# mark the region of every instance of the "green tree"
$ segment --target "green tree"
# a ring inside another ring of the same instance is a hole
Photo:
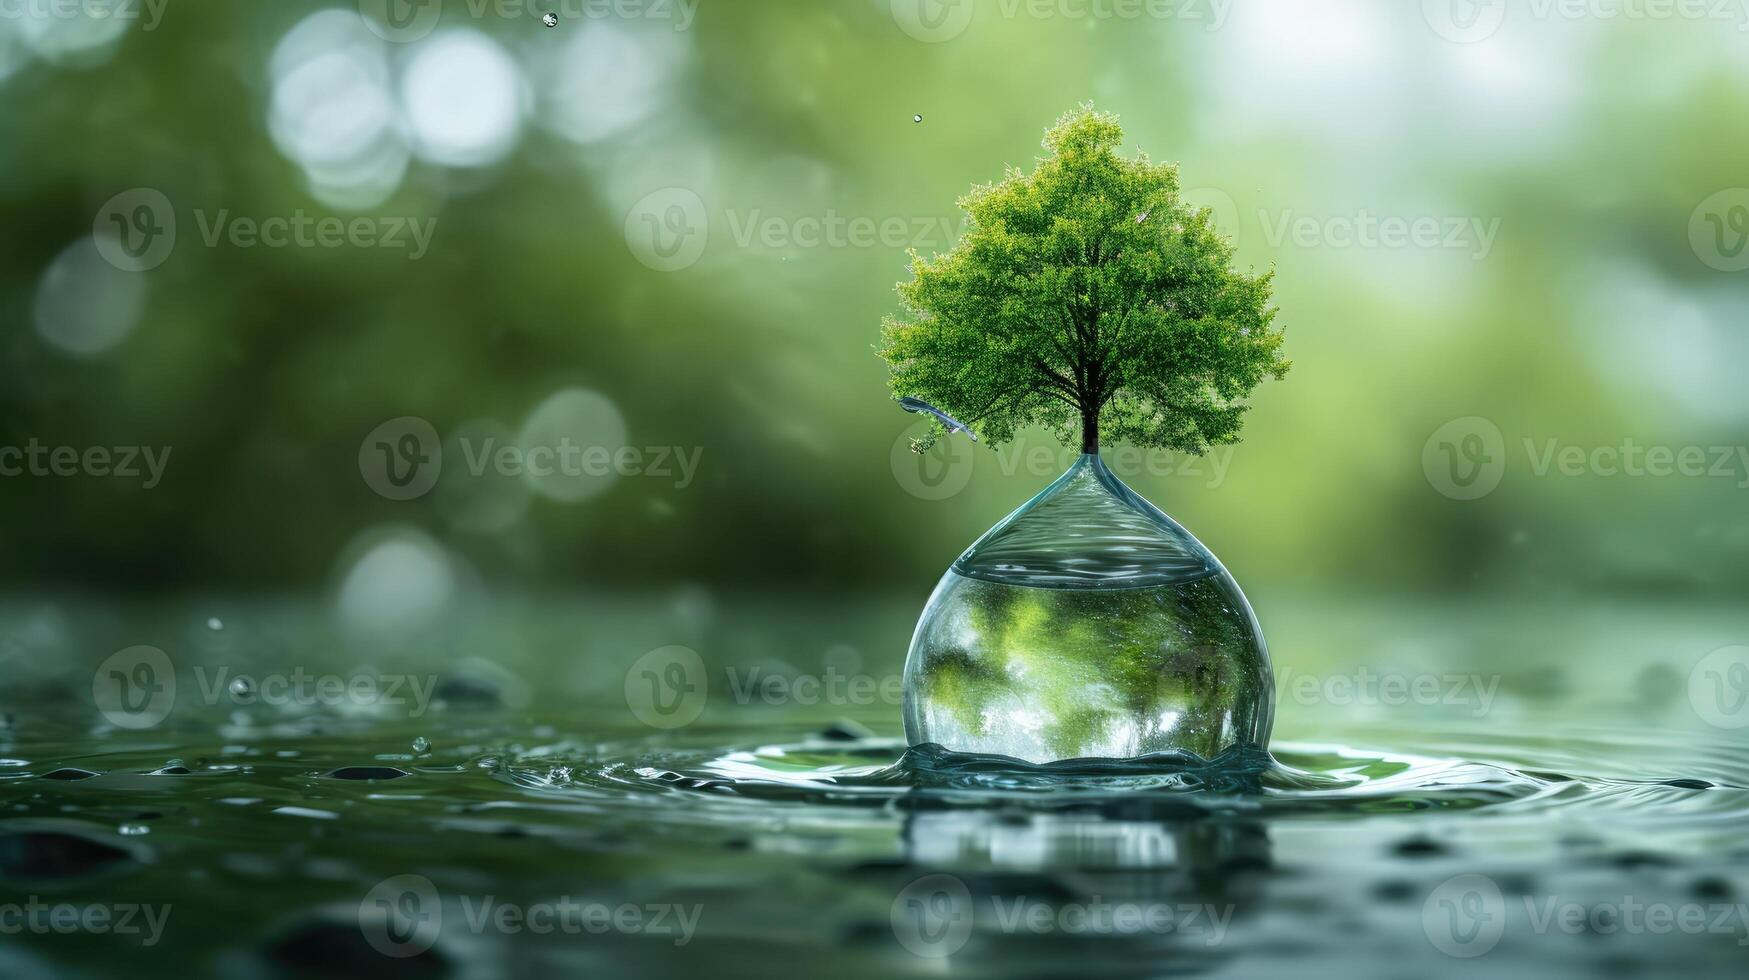
[[[1214,227],[1211,214],[1182,200],[1176,166],[1117,154],[1123,134],[1115,116],[1084,105],[1060,118],[1043,139],[1047,152],[1030,175],[1011,167],[1000,182],[975,186],[959,203],[968,215],[967,230],[951,251],[926,259],[911,252],[913,278],[897,286],[903,310],[885,320],[879,353],[889,363],[894,394],[924,399],[973,427],[991,444],[1003,443],[1028,424],[1051,427],[1067,445],[1078,438],[1084,453],[1097,453],[1102,439],[1200,454],[1211,445],[1237,442],[1247,395],[1267,376],[1282,377],[1290,364],[1279,356],[1284,333],[1272,328],[1271,272],[1251,276],[1230,268],[1234,248]],[[945,430],[939,422],[913,447],[925,451]]]

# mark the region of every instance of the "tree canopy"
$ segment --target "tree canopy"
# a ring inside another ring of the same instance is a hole
[[[1097,453],[1101,439],[1200,454],[1211,445],[1237,442],[1248,395],[1267,376],[1281,378],[1288,370],[1271,300],[1272,271],[1252,276],[1231,268],[1233,245],[1214,228],[1212,214],[1181,199],[1177,166],[1118,155],[1123,134],[1116,117],[1085,105],[1062,116],[1043,138],[1047,153],[1029,175],[1011,166],[1000,181],[976,186],[958,203],[968,214],[966,231],[950,251],[927,259],[911,252],[913,278],[897,285],[903,309],[885,320],[879,352],[890,366],[892,391],[933,403],[998,445],[1029,424],[1051,427],[1067,445],[1079,438],[1084,453]],[[923,451],[946,430],[939,423],[913,447]]]

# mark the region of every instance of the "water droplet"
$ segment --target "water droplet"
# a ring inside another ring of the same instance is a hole
[[[415,753],[422,754],[429,752],[430,748],[430,743],[425,737],[419,736],[412,739],[412,748]]]
[[[555,13],[549,12],[543,16],[543,23],[550,28],[556,27],[559,19]]]
[[[229,689],[232,695],[240,697],[250,695],[254,689],[252,681],[248,678],[239,676],[230,682]]]
[[[921,123],[923,120],[923,116],[920,114],[915,114],[913,117],[913,123]]]
[[[216,616],[210,618],[206,621],[206,625],[209,630],[216,631],[221,631],[224,627],[222,620]]]
[[[118,832],[124,836],[143,836],[150,832],[147,826],[139,824],[125,824],[118,827]]]

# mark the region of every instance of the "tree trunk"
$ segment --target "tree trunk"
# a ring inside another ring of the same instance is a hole
[[[1099,448],[1098,411],[1091,412],[1083,411],[1082,416],[1082,453],[1086,455],[1098,455]]]

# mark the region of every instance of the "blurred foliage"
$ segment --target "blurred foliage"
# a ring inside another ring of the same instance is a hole
[[[486,579],[525,584],[674,582],[925,588],[973,537],[1057,474],[980,448],[965,491],[936,501],[905,492],[891,458],[914,421],[892,404],[874,344],[907,248],[946,250],[966,185],[1035,158],[1040,130],[1067,105],[1091,98],[1123,118],[1129,144],[1178,163],[1188,198],[1213,208],[1244,269],[1273,266],[1294,382],[1262,389],[1222,478],[1119,473],[1211,545],[1244,584],[1499,590],[1522,594],[1634,591],[1737,593],[1749,580],[1742,463],[1727,477],[1537,476],[1524,444],[1730,446],[1744,443],[1745,277],[1701,262],[1688,234],[1699,202],[1742,183],[1749,132],[1749,52],[1735,22],[1512,17],[1494,37],[1468,45],[1442,39],[1413,3],[1284,1],[1234,4],[1223,21],[1037,17],[982,3],[959,35],[932,44],[906,33],[888,0],[703,0],[693,22],[480,16],[451,1],[431,38],[309,46],[346,64],[298,91],[318,103],[301,125],[353,135],[374,118],[380,194],[325,192],[274,119],[296,110],[275,52],[318,10],[356,19],[357,7],[295,0],[223,4],[168,1],[160,23],[69,54],[37,52],[22,21],[0,22],[0,203],[0,445],[169,445],[174,451],[162,484],[32,475],[0,478],[0,571],[16,583],[104,588],[321,586],[338,576],[350,542],[386,525],[422,528]],[[694,483],[631,476],[575,504],[538,497],[513,523],[485,534],[452,527],[431,496],[386,500],[360,478],[360,443],[385,420],[417,415],[443,435],[488,418],[512,432],[556,390],[600,391],[619,409],[634,445],[702,448]],[[117,194],[146,186],[174,201],[180,236],[160,267],[58,287],[72,303],[144,276],[145,294],[125,339],[97,353],[70,354],[40,330],[45,274]],[[209,247],[201,227],[219,215],[436,218],[428,254],[378,247]],[[1423,446],[1449,419],[1488,418],[1502,431],[1509,463],[1499,489],[1478,501],[1449,500],[1422,471]],[[709,218],[709,242],[688,268],[653,269],[628,245],[646,195],[676,186],[696,192]],[[430,44],[459,36],[507,57],[513,119],[493,118],[487,75],[418,59]],[[1331,221],[1436,218],[1441,246],[1342,246]],[[897,236],[809,245],[806,220],[900,222]],[[447,69],[465,84],[418,90]],[[420,123],[413,102],[452,114]],[[457,164],[455,147],[492,151]]]

